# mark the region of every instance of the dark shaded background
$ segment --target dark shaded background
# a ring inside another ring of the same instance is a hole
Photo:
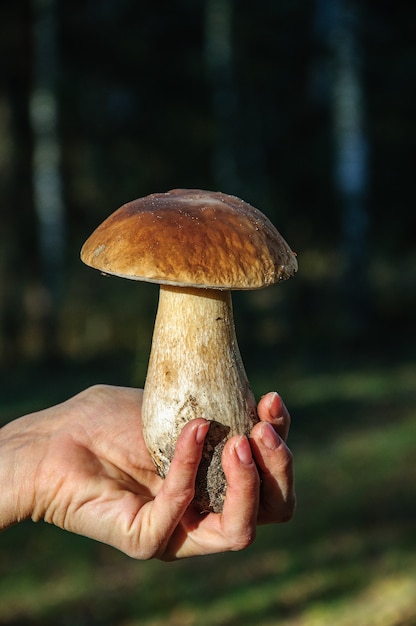
[[[408,344],[415,313],[415,271],[413,198],[414,178],[413,158],[416,54],[412,26],[416,12],[411,3],[367,2],[357,4],[333,2],[251,2],[187,1],[153,3],[120,1],[33,4],[3,0],[1,4],[0,151],[0,292],[0,362],[3,368],[30,360],[77,359],[131,350],[140,327],[139,345],[150,329],[157,292],[146,287],[102,279],[79,262],[79,249],[94,227],[121,204],[140,195],[177,187],[220,189],[243,197],[265,211],[298,254],[300,270],[295,280],[264,293],[237,294],[241,348],[267,350],[271,356],[277,348],[302,351],[353,346],[383,352]],[[358,198],[361,226],[351,226],[347,191],[337,183],[338,151],[335,90],[339,68],[339,30],[346,25],[353,45],[352,67],[361,90],[358,106],[365,158]],[[42,132],[37,131],[28,105],[36,89],[45,88],[56,104],[56,127],[51,130],[59,149],[54,175],[59,175],[61,214],[50,219],[58,234],[49,246],[34,198],[33,154]],[[213,26],[208,23],[209,10],[214,11]],[[41,23],[47,25],[39,39]]]

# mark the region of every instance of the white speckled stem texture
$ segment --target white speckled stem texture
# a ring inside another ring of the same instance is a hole
[[[257,420],[255,401],[248,382],[236,340],[230,291],[195,289],[161,286],[160,297],[144,394],[142,413],[145,440],[160,474],[165,476],[169,467],[177,438],[184,424],[194,418],[201,417],[214,422],[209,431],[197,483],[195,501],[200,510],[221,510],[226,487],[221,465],[221,453],[227,439],[236,434],[248,434]]]

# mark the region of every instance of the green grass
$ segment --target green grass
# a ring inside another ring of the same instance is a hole
[[[110,548],[41,523],[27,522],[0,535],[0,625],[67,626],[213,626],[416,626],[416,364],[400,360],[382,363],[357,362],[313,366],[291,361],[280,374],[278,387],[290,408],[293,420],[290,441],[295,456],[298,505],[295,517],[289,524],[261,528],[254,544],[244,552],[191,559],[174,563],[136,562]],[[11,390],[2,407],[4,417],[17,415],[21,407],[46,405],[52,387],[62,397],[95,380],[94,367],[66,372],[64,381],[56,371],[53,385],[38,374],[32,395],[14,404]],[[252,376],[254,388],[262,392],[275,387],[270,375],[259,371]],[[103,372],[99,381],[116,382]]]

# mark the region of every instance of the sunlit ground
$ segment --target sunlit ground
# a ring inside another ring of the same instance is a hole
[[[291,410],[293,420],[290,443],[295,455],[298,503],[295,519],[287,525],[261,528],[254,546],[243,552],[188,560],[170,564],[134,561],[112,549],[43,524],[26,523],[5,532],[0,538],[0,624],[20,625],[209,626],[277,626],[407,626],[416,625],[416,363],[405,359],[369,363],[364,360],[334,367],[321,361],[319,367],[291,362],[278,373],[252,375],[254,388],[258,394],[274,387],[273,380],[279,379],[279,388]],[[91,368],[69,370],[63,380],[56,372],[48,383],[38,371],[28,397],[13,403],[12,385],[2,414],[6,417],[17,415],[24,405],[43,406],[52,393],[57,400],[94,381],[106,381],[107,373]]]

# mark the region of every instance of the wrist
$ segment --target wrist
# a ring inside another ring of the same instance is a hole
[[[31,428],[27,429],[26,418],[20,418],[0,428],[0,530],[4,530],[10,526],[30,517],[33,509],[34,495],[34,476],[36,472],[36,460],[39,455],[36,444],[32,439]]]

